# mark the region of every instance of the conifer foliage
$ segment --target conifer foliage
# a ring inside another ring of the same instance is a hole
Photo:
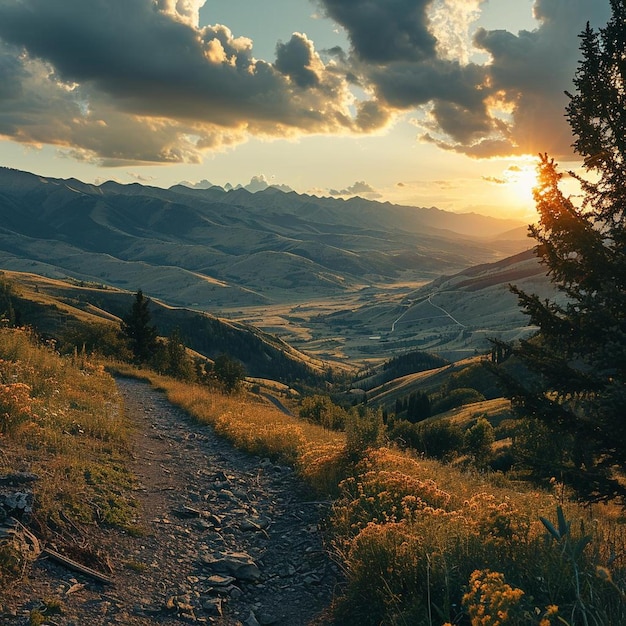
[[[137,362],[142,363],[149,362],[154,355],[158,347],[156,326],[151,324],[151,314],[149,310],[150,299],[144,296],[141,289],[137,291],[131,310],[123,319],[121,325],[121,332],[128,340],[130,347]]]
[[[574,80],[576,95],[569,94],[567,117],[575,137],[574,150],[584,161],[584,176],[569,172],[581,184],[582,197],[565,197],[560,188],[561,176],[553,159],[544,154],[539,158],[539,182],[533,196],[541,219],[538,224],[530,227],[530,233],[537,241],[536,252],[563,298],[543,301],[514,287],[521,306],[540,330],[536,336],[515,348],[514,354],[522,360],[529,372],[529,376],[508,381],[509,394],[521,415],[549,427],[551,436],[560,438],[560,459],[532,459],[536,471],[550,474],[572,485],[581,497],[598,500],[626,496],[626,487],[616,479],[615,468],[626,468],[626,256],[626,1],[611,0],[612,16],[605,28],[596,31],[588,26],[581,36],[582,57]]]

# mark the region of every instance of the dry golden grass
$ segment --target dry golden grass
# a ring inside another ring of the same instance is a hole
[[[333,520],[335,546],[345,564],[349,585],[337,612],[341,624],[427,624],[456,623],[476,614],[474,604],[462,601],[472,575],[476,570],[501,573],[505,581],[525,594],[509,620],[484,614],[485,621],[471,618],[473,624],[551,624],[544,621],[549,606],[560,606],[559,612],[553,614],[554,624],[559,616],[568,624],[622,624],[626,618],[623,590],[626,583],[626,567],[614,557],[626,550],[626,531],[621,513],[608,507],[584,508],[564,501],[562,489],[557,483],[551,493],[520,488],[497,476],[463,472],[435,461],[414,458],[402,452],[382,448],[371,452],[342,485],[342,496],[335,502]],[[561,539],[550,538],[541,516],[557,526],[556,509],[562,505],[564,518],[574,523]],[[597,568],[610,572],[611,585],[596,576]]]
[[[566,500],[563,488],[555,482],[551,491],[538,491],[512,483],[502,476],[468,471],[386,447],[371,449],[355,463],[347,454],[345,436],[282,414],[275,408],[253,402],[250,395],[224,396],[205,387],[187,385],[144,372],[154,385],[164,390],[170,400],[250,452],[294,464],[313,488],[335,497],[330,525],[333,548],[348,577],[344,596],[335,604],[335,620],[344,626],[373,626],[381,624],[468,624],[477,625],[532,624],[543,626],[554,624],[626,624],[626,565],[622,562],[626,549],[626,535],[622,510],[606,506],[580,507]],[[558,527],[557,507],[561,507],[563,519],[572,522],[565,533],[551,537],[541,517]]]
[[[341,433],[327,430],[319,426],[288,415],[249,394],[226,395],[204,385],[190,384],[155,374],[147,370],[137,370],[127,365],[117,364],[114,369],[121,374],[142,377],[151,382],[153,386],[164,391],[170,401],[182,408],[199,421],[210,425],[215,429],[216,433],[229,439],[234,445],[253,454],[270,457],[274,460],[296,465],[301,455],[311,445],[333,445],[341,447],[346,437]]]
[[[83,357],[65,358],[58,355],[52,345],[41,346],[28,330],[0,328],[0,397],[0,411],[3,415],[1,440],[0,473],[28,471],[41,477],[34,484],[35,520],[43,534],[51,521],[58,528],[63,528],[68,518],[78,522],[102,522],[131,527],[134,514],[134,502],[129,492],[132,479],[126,467],[129,449],[129,431],[113,379],[98,365]]]

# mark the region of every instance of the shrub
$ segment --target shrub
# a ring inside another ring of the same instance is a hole
[[[132,354],[118,328],[111,324],[97,323],[75,323],[68,324],[59,337],[59,350],[63,353],[71,353],[75,351],[83,351],[89,354],[96,353],[104,356],[116,358],[122,360],[132,360]]]
[[[467,404],[484,401],[485,397],[479,392],[471,388],[457,388],[447,393],[440,399],[432,404],[431,415],[445,412],[454,408]]]
[[[492,445],[495,440],[495,436],[494,429],[484,417],[480,417],[477,422],[466,431],[463,438],[463,447],[466,453],[473,457],[475,464],[479,466],[486,466],[490,461],[492,454]]]
[[[417,427],[420,441],[417,449],[428,456],[439,459],[443,459],[461,450],[464,436],[461,428],[448,419],[440,419],[424,424],[418,424]]]
[[[348,412],[340,406],[334,404],[328,396],[320,395],[315,395],[303,399],[299,412],[300,417],[304,418],[331,430],[343,430],[344,428]]]
[[[33,400],[30,394],[31,390],[30,386],[20,382],[8,384],[0,384],[0,433],[5,434],[13,434],[25,423],[32,420],[34,416],[32,412],[32,404]]]
[[[402,447],[407,447],[417,449],[420,447],[421,438],[417,426],[406,420],[401,419],[393,422],[388,431],[388,439]]]
[[[227,394],[233,393],[239,389],[245,377],[245,370],[243,365],[238,361],[225,354],[221,354],[215,359],[212,371],[212,375],[222,387]]]
[[[385,428],[382,418],[382,411],[373,411],[364,405],[360,405],[357,409],[350,412],[347,417],[345,426],[346,438],[346,451],[349,459],[356,461],[362,458],[367,449],[381,445],[383,440]]]
[[[528,615],[525,615],[520,606],[520,601],[525,594],[523,590],[512,587],[505,582],[503,573],[486,570],[475,570],[470,577],[468,592],[463,596],[463,604],[466,609],[473,624],[484,626],[499,626],[506,624],[522,626],[528,623]]]

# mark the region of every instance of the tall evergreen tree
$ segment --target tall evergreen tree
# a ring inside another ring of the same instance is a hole
[[[142,290],[138,290],[130,312],[122,318],[121,327],[121,332],[128,340],[131,349],[136,360],[141,363],[149,361],[155,353],[157,346],[157,327],[151,324],[151,315],[149,309],[150,300],[143,295]]]
[[[525,379],[508,379],[508,392],[520,414],[549,428],[551,435],[560,439],[561,453],[559,460],[533,458],[533,465],[539,473],[549,472],[573,486],[582,498],[600,500],[615,497],[626,498],[626,487],[616,479],[615,469],[626,467],[626,307],[626,1],[611,0],[612,16],[606,27],[596,32],[588,26],[581,36],[582,57],[574,81],[577,93],[568,97],[567,117],[576,139],[572,147],[584,159],[585,177],[570,172],[582,188],[582,198],[567,198],[558,187],[562,176],[553,160],[543,154],[539,164],[539,183],[533,194],[541,220],[529,232],[537,241],[536,252],[552,280],[564,298],[550,301],[514,288],[523,309],[540,329],[538,334],[513,350],[526,366],[529,374]]]

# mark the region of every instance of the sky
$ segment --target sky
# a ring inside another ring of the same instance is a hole
[[[610,0],[0,0],[0,165],[48,176],[100,183],[110,179],[166,187],[178,184],[284,185],[300,193],[349,198],[352,194],[393,203],[527,219],[534,211],[530,192],[538,153],[547,152],[565,167],[575,161],[564,111],[579,57],[579,35],[588,21],[597,29],[610,18]]]

